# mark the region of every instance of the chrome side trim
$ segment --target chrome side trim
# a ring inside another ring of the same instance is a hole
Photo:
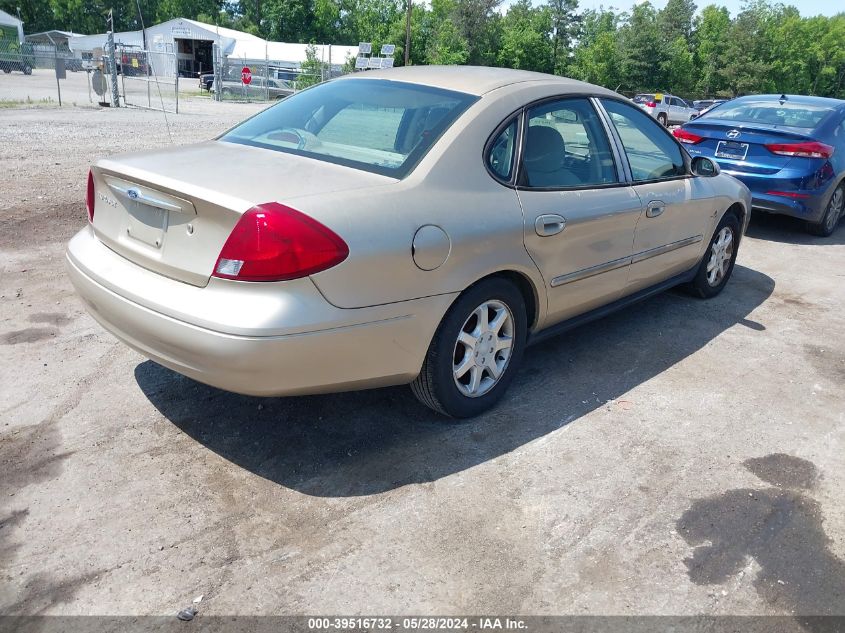
[[[701,242],[703,238],[701,234],[634,254],[633,256],[621,258],[559,276],[552,279],[550,284],[553,288],[601,274],[632,264],[641,262],[651,258],[688,246]]]
[[[634,254],[632,259],[632,263],[638,263],[651,258],[688,246],[701,242],[703,238],[702,234],[690,237],[671,243]]]
[[[626,266],[632,262],[632,257],[628,256],[584,269],[576,271],[556,277],[551,280],[551,287],[555,287],[581,280]]]

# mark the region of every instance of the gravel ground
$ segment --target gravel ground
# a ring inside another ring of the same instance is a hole
[[[791,220],[757,217],[741,247],[735,275],[724,293],[708,303],[670,292],[529,350],[523,368],[500,407],[481,418],[459,425],[445,423],[415,402],[406,387],[317,397],[262,399],[230,395],[178,376],[117,343],[84,312],[64,273],[63,245],[85,222],[83,199],[87,166],[99,156],[170,143],[162,115],[141,110],[0,109],[0,474],[0,614],[174,614],[201,593],[200,614],[510,613],[535,614],[845,614],[845,422],[844,228],[827,240],[809,237]],[[209,138],[257,108],[205,103],[169,122],[175,144]]]

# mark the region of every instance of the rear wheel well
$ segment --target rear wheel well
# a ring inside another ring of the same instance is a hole
[[[515,285],[520,292],[525,302],[527,321],[527,327],[529,331],[533,328],[536,323],[538,315],[539,298],[533,283],[523,274],[512,270],[507,270],[494,273],[477,280],[471,287],[487,279],[494,278],[500,278],[508,280]]]

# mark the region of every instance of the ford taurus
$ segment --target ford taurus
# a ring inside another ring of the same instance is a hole
[[[91,314],[119,339],[158,363],[197,380],[229,391],[265,396],[327,392],[409,383],[421,402],[451,417],[471,417],[493,406],[510,384],[528,344],[681,283],[700,297],[715,297],[729,281],[752,202],[747,188],[705,157],[693,159],[658,122],[615,92],[585,83],[531,72],[471,67],[413,67],[357,74],[318,85],[265,110],[210,142],[103,159],[90,169],[87,198],[90,223],[71,240],[66,253],[71,279]]]

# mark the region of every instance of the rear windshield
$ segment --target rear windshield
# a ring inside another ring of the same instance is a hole
[[[404,177],[428,151],[442,134],[477,97],[467,94],[400,82],[372,79],[329,81],[292,96],[239,125],[222,136],[219,140],[305,156],[399,178]]]
[[[804,104],[781,103],[777,101],[759,101],[755,100],[738,103],[726,103],[705,114],[704,118],[711,117],[745,123],[756,123],[766,125],[795,127],[813,129],[833,110],[829,107]]]
[[[654,102],[656,95],[652,94],[640,94],[633,97],[633,102],[639,104],[643,103]]]

